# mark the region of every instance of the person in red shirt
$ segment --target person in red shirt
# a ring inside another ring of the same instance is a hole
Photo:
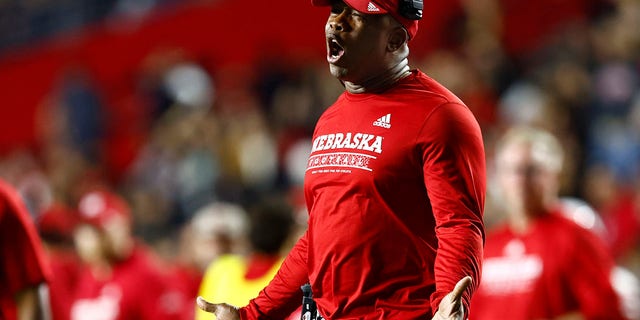
[[[298,307],[302,297],[300,287],[308,281],[320,315],[327,319],[464,319],[468,311],[470,298],[480,280],[484,230],[482,218],[485,194],[485,160],[483,143],[479,125],[468,107],[451,92],[419,70],[413,70],[408,66],[409,42],[416,34],[422,10],[422,1],[374,0],[313,1],[315,6],[330,6],[330,14],[325,27],[328,63],[331,74],[344,84],[346,91],[328,108],[317,122],[305,176],[304,190],[309,217],[308,228],[289,253],[273,280],[247,305],[238,309],[227,304],[214,304],[198,298],[200,308],[216,314],[218,319],[281,319]]]
[[[34,224],[24,203],[15,189],[6,182],[0,179],[0,319],[16,319],[25,320],[42,319],[48,312],[49,301],[39,293],[39,288],[46,288],[46,283],[50,275],[50,268],[46,260],[43,249]]]
[[[532,128],[518,127],[512,129],[499,141],[496,151],[496,178],[507,214],[507,222],[493,230],[487,237],[484,257],[483,280],[472,301],[471,318],[475,320],[513,319],[594,319],[623,319],[621,304],[611,282],[611,276],[614,262],[601,239],[593,232],[586,229],[566,217],[560,210],[566,210],[559,198],[560,174],[563,160],[562,149],[558,141],[548,132]]]
[[[77,282],[77,278],[81,271],[81,265],[73,244],[73,232],[77,219],[76,212],[61,203],[55,202],[41,212],[36,219],[36,225],[43,243],[46,255],[50,265],[52,274],[48,281],[49,295],[51,307],[51,320],[68,320],[70,317],[70,308]]]
[[[133,238],[131,231],[131,220],[130,209],[124,199],[114,193],[102,189],[86,193],[79,201],[78,208],[81,222],[75,231],[74,238],[79,256],[86,266],[78,277],[74,298],[71,304],[70,319],[75,320],[89,319],[112,320],[139,319],[174,319],[179,316],[179,308],[172,304],[168,305],[163,304],[164,300],[176,301],[165,296],[168,291],[165,280],[147,249]]]

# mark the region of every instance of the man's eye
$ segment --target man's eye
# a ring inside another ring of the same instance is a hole
[[[365,15],[361,13],[354,10],[353,10],[351,14],[351,16],[355,18],[360,20],[364,20],[365,19]]]

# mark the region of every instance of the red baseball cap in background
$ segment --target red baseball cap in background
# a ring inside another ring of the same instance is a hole
[[[77,215],[75,211],[60,203],[53,203],[48,207],[37,217],[36,222],[37,227],[41,236],[47,240],[52,241],[69,241],[72,239],[72,235],[78,221]]]
[[[131,211],[125,200],[115,193],[101,190],[86,193],[81,198],[78,205],[78,211],[81,221],[89,224],[101,229],[113,218],[119,216],[131,220]]]
[[[346,4],[355,10],[364,14],[389,14],[397,20],[401,24],[402,24],[409,34],[410,39],[413,39],[418,30],[418,20],[413,20],[403,17],[399,12],[400,5],[399,0],[343,0]],[[313,6],[327,6],[331,5],[332,0],[311,0]]]

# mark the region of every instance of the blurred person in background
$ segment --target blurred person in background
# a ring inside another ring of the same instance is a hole
[[[248,227],[248,218],[247,213],[243,207],[237,204],[229,202],[213,202],[199,209],[195,214],[190,223],[190,228],[194,242],[192,247],[194,264],[203,272],[215,261],[221,256],[229,254],[244,254],[247,250],[246,235]]]
[[[86,266],[78,277],[74,300],[71,306],[71,319],[78,320],[90,317],[106,320],[137,319],[174,319],[177,315],[173,305],[165,305],[160,302],[168,291],[165,280],[161,275],[151,253],[131,235],[132,224],[130,209],[125,200],[113,192],[101,189],[84,193],[78,204],[78,210],[81,221],[74,233],[75,244],[79,255]]]
[[[563,149],[555,137],[545,131],[529,127],[514,127],[507,132],[497,144],[495,174],[507,215],[506,223],[496,228],[487,236],[484,258],[483,279],[472,301],[471,318],[480,320],[489,319],[623,319],[620,301],[610,281],[614,263],[603,242],[597,235],[563,216],[559,193],[559,181],[563,160]]]
[[[66,320],[70,319],[70,311],[78,278],[81,272],[81,263],[75,251],[73,240],[73,234],[77,221],[77,216],[76,212],[60,203],[54,203],[40,213],[37,218],[36,225],[44,246],[46,254],[50,263],[52,273],[49,283],[49,293],[51,304],[51,320]]]
[[[215,86],[207,71],[201,66],[184,57],[182,51],[176,50],[161,50],[147,57],[139,80],[138,91],[127,103],[132,110],[144,110],[146,122],[141,129],[144,133],[145,140],[127,170],[123,184],[135,214],[135,232],[149,243],[161,241],[168,233],[172,233],[191,220],[196,210],[217,199],[216,188],[222,170],[218,153],[218,142],[221,138],[218,132],[218,122],[211,111],[215,98]]]
[[[632,267],[636,275],[640,275],[640,199],[639,194],[640,160],[640,72],[638,68],[640,41],[640,35],[634,31],[640,29],[640,3],[636,1],[620,1],[616,12],[608,15],[594,23],[591,31],[594,60],[597,62],[591,70],[590,108],[585,113],[589,115],[587,128],[586,151],[587,166],[585,170],[584,193],[586,198],[602,216],[610,234],[609,247],[617,260]]]
[[[51,271],[45,256],[37,231],[24,203],[13,186],[7,184],[4,180],[0,180],[0,319],[14,319],[25,320],[48,319],[49,311],[49,301],[47,295],[47,282]]]
[[[347,1],[311,1],[314,5],[332,7],[324,29],[330,73],[344,84],[346,90],[317,122],[305,177],[305,196],[310,217],[307,231],[293,247],[274,278],[249,304],[239,309],[224,303],[213,304],[199,298],[199,306],[221,320],[244,319],[284,318],[300,306],[300,287],[309,281],[321,316],[331,319],[353,318],[368,319],[464,319],[469,310],[469,300],[479,282],[484,234],[482,218],[485,192],[485,167],[484,150],[479,126],[472,113],[458,97],[419,70],[411,70],[408,64],[409,42],[417,33],[418,21],[422,16],[422,1]]]
[[[210,301],[231,303],[235,305],[246,305],[253,298],[271,281],[278,270],[284,258],[282,254],[284,245],[290,236],[293,224],[292,209],[284,204],[264,201],[251,210],[248,229],[249,252],[242,254],[225,254],[220,256],[208,266],[200,287],[199,295]],[[197,310],[196,320],[210,319],[211,315],[202,310]],[[297,318],[294,312],[292,319]]]
[[[623,312],[626,317],[631,320],[640,320],[640,279],[630,270],[625,266],[619,263],[612,269],[611,276],[611,281],[614,288],[620,298]],[[610,235],[604,222],[600,215],[585,201],[578,198],[565,196],[560,198],[561,209],[561,213],[568,218],[587,230],[593,233],[606,242],[610,239]]]
[[[163,238],[154,242],[153,249],[158,254],[162,275],[165,279],[168,287],[162,301],[179,319],[188,320],[194,320],[195,310],[193,303],[197,296],[205,270],[221,256],[233,254],[244,254],[246,250],[247,214],[241,206],[233,203],[225,202],[212,202],[197,210],[190,221],[175,232],[166,233]]]

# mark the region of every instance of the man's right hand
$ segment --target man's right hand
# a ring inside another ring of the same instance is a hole
[[[224,303],[217,304],[208,302],[203,298],[198,296],[197,300],[197,304],[199,308],[207,312],[214,314],[218,320],[240,320],[240,315],[237,307]]]
[[[461,320],[465,319],[465,311],[462,302],[462,295],[467,288],[472,283],[472,277],[466,276],[457,283],[454,289],[441,300],[438,310],[432,319],[433,320]]]

